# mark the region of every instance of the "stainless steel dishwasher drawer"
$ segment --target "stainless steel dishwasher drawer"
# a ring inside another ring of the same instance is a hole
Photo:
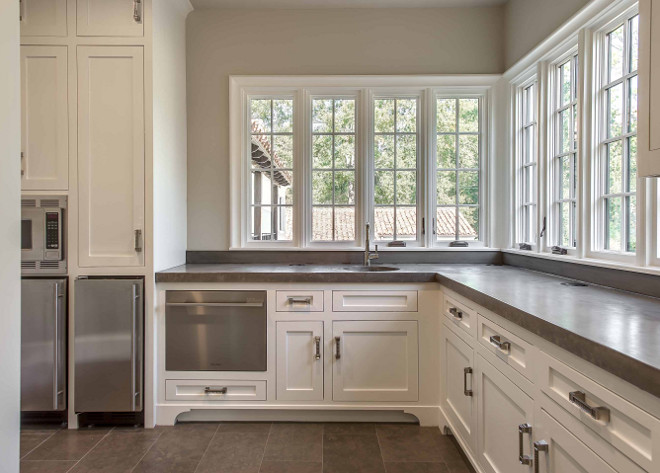
[[[267,314],[266,291],[166,291],[166,371],[267,371]]]

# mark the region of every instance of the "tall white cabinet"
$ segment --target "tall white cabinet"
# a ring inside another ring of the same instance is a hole
[[[639,0],[640,21],[639,32],[639,91],[638,95],[639,105],[638,134],[638,173],[640,177],[660,177],[660,39],[660,0]]]
[[[22,106],[21,141],[22,145],[21,160],[21,169],[22,189],[27,190],[55,190],[66,191],[68,187],[69,159],[68,94],[68,63],[66,46],[35,46],[21,46],[21,102]]]
[[[144,266],[143,242],[144,226],[145,186],[144,88],[143,46],[79,46],[77,51],[78,73],[78,134],[79,210],[79,263],[81,267],[108,266]]]

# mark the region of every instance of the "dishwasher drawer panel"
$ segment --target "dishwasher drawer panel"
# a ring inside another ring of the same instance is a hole
[[[246,380],[218,380],[210,379],[208,380],[166,380],[166,401],[265,401],[267,397],[266,380],[244,381]]]
[[[265,291],[168,291],[166,297],[166,371],[267,371],[267,308]]]

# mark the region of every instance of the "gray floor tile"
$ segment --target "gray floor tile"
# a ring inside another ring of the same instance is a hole
[[[445,463],[439,462],[385,462],[385,468],[387,473],[449,473],[450,471]]]
[[[78,430],[60,430],[25,457],[25,460],[79,460],[93,448],[109,431],[109,429],[82,429]]]
[[[56,433],[55,431],[22,431],[20,435],[20,457],[22,458],[25,456],[45,441]]]
[[[247,432],[264,433],[268,433],[271,428],[271,423],[267,422],[224,422],[217,425],[217,432],[220,433]]]
[[[324,434],[335,434],[339,435],[344,434],[375,434],[375,424],[371,423],[325,423],[324,426]]]
[[[323,469],[324,473],[384,473],[384,466],[376,436],[372,435],[346,435],[328,434],[324,435],[323,448]]]
[[[138,463],[161,435],[159,430],[142,429],[133,431],[113,431],[107,436],[95,447],[72,469],[70,473],[93,473],[97,472],[110,473],[129,473]]]
[[[159,427],[161,434],[156,442],[136,467],[133,473],[193,473],[200,461],[219,425],[212,423],[193,423],[191,424],[178,424],[172,427]]]
[[[55,460],[39,461],[24,461],[26,460],[20,462],[20,473],[66,473],[75,465],[76,461],[59,461]]]
[[[377,425],[376,430],[383,458],[387,462],[404,462],[408,461],[425,462],[439,462],[443,461],[443,457],[439,442],[440,432],[437,427],[421,427],[414,425],[404,425]]]
[[[258,473],[263,457],[268,437],[268,432],[252,432],[216,433],[201,460],[195,473]]]
[[[265,454],[264,459],[270,461],[322,461],[323,424],[307,423],[276,423],[272,425]]]
[[[264,461],[261,466],[260,473],[322,473],[322,462],[292,462],[284,461],[280,462],[276,461]]]

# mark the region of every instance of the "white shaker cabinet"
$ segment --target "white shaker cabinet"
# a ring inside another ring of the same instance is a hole
[[[20,0],[21,36],[56,36],[63,37],[67,36],[67,0]]]
[[[640,0],[639,5],[640,18],[639,35],[639,87],[638,152],[638,173],[640,177],[660,176],[660,40],[660,0]]]
[[[109,36],[138,37],[143,35],[144,0],[77,0],[77,36]]]
[[[143,47],[95,47],[79,46],[78,51],[78,161],[79,185],[79,266],[86,267],[144,266],[142,242],[144,230],[145,170]]]
[[[418,359],[418,321],[333,321],[333,401],[417,401],[419,376]]]
[[[323,399],[323,366],[324,362],[323,349],[323,321],[303,322],[277,322],[277,340],[276,347],[277,369],[277,400],[295,400],[306,401]]]
[[[67,46],[21,46],[21,96],[22,112],[21,123],[22,127],[21,173],[23,190],[64,190],[68,188],[69,133],[68,122],[67,58]]]

